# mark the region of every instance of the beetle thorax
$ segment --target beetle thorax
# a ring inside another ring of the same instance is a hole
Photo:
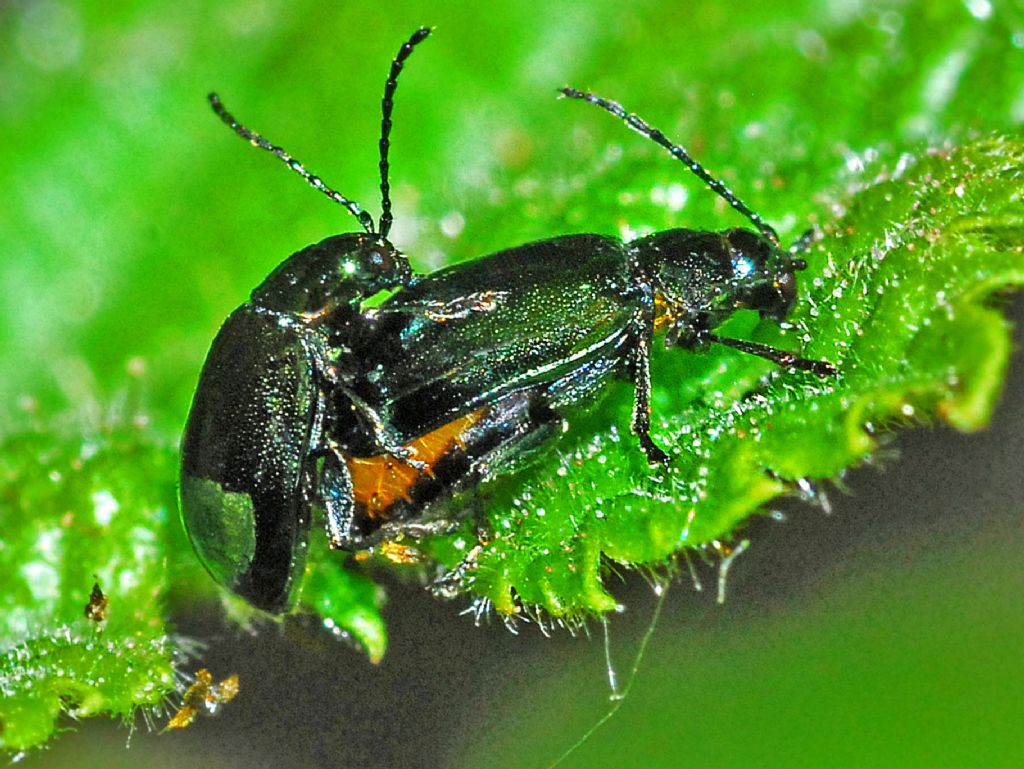
[[[364,297],[367,291],[381,290],[395,284],[397,275],[399,282],[405,282],[412,276],[406,260],[387,240],[363,233],[350,233],[331,237],[298,251],[283,262],[252,294],[252,301],[260,307],[268,310],[305,316],[312,319],[323,317],[354,297]]]

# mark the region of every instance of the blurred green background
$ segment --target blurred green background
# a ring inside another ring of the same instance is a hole
[[[398,92],[393,137],[394,240],[423,269],[566,231],[627,234],[638,226],[735,226],[737,218],[669,163],[653,163],[648,178],[617,178],[612,161],[618,153],[655,153],[611,122],[553,96],[566,83],[617,98],[684,143],[787,236],[832,218],[850,192],[900,165],[902,155],[998,132],[1019,134],[1024,118],[1024,15],[1018,5],[987,2],[630,3],[466,4],[443,10],[423,3],[189,2],[111,3],[25,0],[0,4],[0,426],[5,434],[42,414],[67,413],[84,425],[99,423],[129,398],[142,400],[156,437],[176,441],[205,351],[220,322],[286,254],[355,223],[270,159],[244,145],[214,119],[203,99],[214,88],[240,119],[282,144],[330,183],[375,212],[379,98],[388,60],[416,25],[437,26],[406,67]],[[615,719],[566,762],[565,766],[1020,766],[1024,764],[1023,559],[1021,456],[1024,370],[1017,364],[992,428],[978,437],[941,431],[903,436],[881,465],[851,473],[830,517],[793,503],[784,522],[756,521],[746,531],[755,544],[732,568],[726,605],[713,604],[713,571],[699,567],[706,590],[695,594],[686,579],[673,589],[631,696]],[[183,634],[209,643],[202,663],[241,675],[242,695],[219,717],[166,737],[137,732],[125,753],[126,730],[88,721],[25,761],[25,766],[545,766],[577,739],[608,706],[599,625],[592,638],[544,637],[529,626],[513,637],[497,622],[476,629],[456,604],[435,603],[416,585],[392,584],[387,612],[392,646],[381,667],[315,633],[243,632],[222,621],[215,608],[174,618]],[[634,574],[617,589],[629,611],[612,622],[613,653],[623,674],[654,607],[648,586]],[[649,190],[678,184],[679,207],[652,199]]]

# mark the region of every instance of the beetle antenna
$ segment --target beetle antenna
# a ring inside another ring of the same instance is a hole
[[[623,120],[629,128],[654,141],[669,151],[672,156],[680,160],[712,190],[739,212],[749,219],[758,230],[776,246],[780,243],[777,233],[772,227],[740,200],[736,196],[725,184],[713,176],[682,147],[671,142],[663,132],[651,126],[634,113],[627,113],[621,105],[591,93],[566,87],[558,90],[562,95],[569,98],[584,100],[601,108]]]
[[[374,234],[374,223],[371,215],[362,209],[359,205],[328,186],[317,176],[312,174],[296,159],[291,156],[281,147],[274,145],[258,134],[240,123],[226,110],[216,93],[209,93],[208,100],[215,113],[237,134],[254,146],[267,150],[283,161],[289,168],[301,176],[309,185],[327,195],[331,200],[344,206],[360,223],[369,234]]]
[[[387,238],[393,221],[391,210],[388,157],[390,145],[389,137],[392,126],[391,117],[393,109],[393,97],[397,87],[397,78],[403,68],[404,63],[411,54],[415,46],[431,34],[431,28],[421,27],[402,46],[393,61],[385,86],[382,102],[382,115],[381,134],[379,142],[380,160],[379,164],[381,180],[382,208],[378,229],[382,238]]]

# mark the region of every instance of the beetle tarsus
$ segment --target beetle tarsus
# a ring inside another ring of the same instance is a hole
[[[793,367],[803,370],[808,371],[820,377],[838,377],[840,372],[836,367],[827,361],[821,360],[804,359],[800,358]]]
[[[671,456],[657,445],[646,432],[645,434],[638,434],[638,438],[640,445],[646,456],[650,465],[667,465],[671,463]]]
[[[805,231],[793,244],[789,250],[791,254],[802,254],[809,250],[812,245],[818,240],[820,231],[813,227]],[[795,269],[803,269],[807,266],[804,261],[802,266]]]

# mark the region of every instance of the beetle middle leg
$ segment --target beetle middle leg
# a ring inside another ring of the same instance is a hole
[[[629,374],[634,386],[634,400],[632,416],[632,428],[649,463],[653,465],[670,463],[670,456],[656,444],[650,436],[651,418],[651,396],[650,345],[654,330],[654,312],[653,301],[644,301],[639,308],[637,321],[634,325],[636,329],[629,339],[631,346],[628,352],[628,366]]]

